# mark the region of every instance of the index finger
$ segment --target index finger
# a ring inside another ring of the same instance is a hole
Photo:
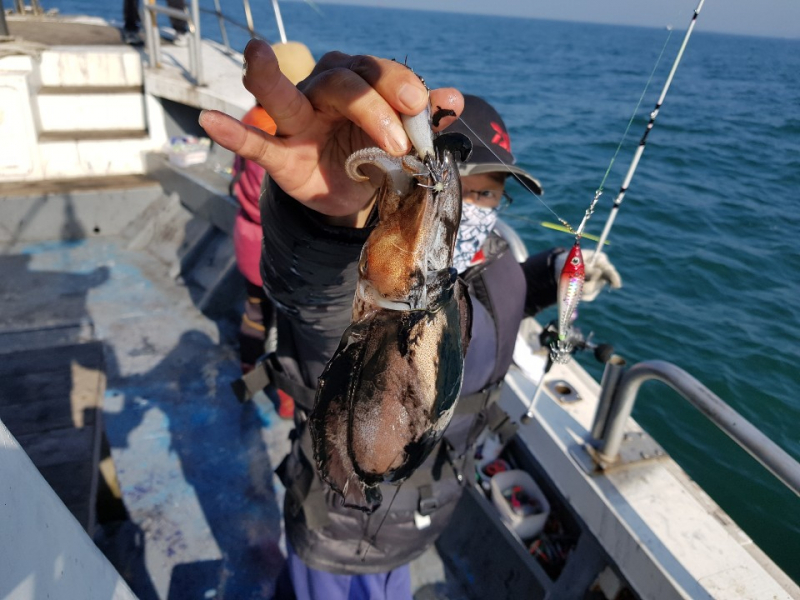
[[[422,79],[407,66],[391,59],[383,59],[367,55],[347,57],[349,63],[347,68],[361,77],[383,97],[391,107],[399,113],[410,115],[417,115],[424,109],[428,102],[428,90]]]
[[[422,77],[405,64],[389,59],[384,59],[368,55],[349,55],[339,52],[329,52],[320,59],[310,77],[327,70],[342,68],[352,71],[361,77],[380,94],[395,111],[409,115],[416,115],[424,109],[428,101],[428,89]],[[442,88],[430,91],[430,100],[434,111],[440,108],[452,110],[458,115],[463,111],[463,97],[459,91],[453,88]],[[440,129],[450,124],[452,119],[444,121]]]
[[[271,47],[265,42],[256,39],[250,41],[244,51],[243,84],[254,96],[275,122],[279,135],[294,135],[304,130],[313,120],[314,110],[308,99],[280,70],[277,58]]]

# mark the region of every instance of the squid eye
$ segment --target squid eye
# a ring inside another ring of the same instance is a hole
[[[581,261],[580,260],[577,256],[571,260],[571,264],[575,266],[579,265]]]

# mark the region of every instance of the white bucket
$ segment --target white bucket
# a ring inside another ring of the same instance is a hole
[[[210,139],[206,138],[199,138],[192,136],[185,136],[183,137],[173,137],[164,149],[168,156],[171,163],[180,167],[186,167],[191,165],[204,163],[207,159],[210,147]]]
[[[504,523],[521,538],[525,540],[536,537],[542,530],[549,515],[550,505],[541,490],[527,472],[520,470],[510,470],[495,474],[491,479],[491,493],[493,502],[498,510]],[[519,488],[510,499],[511,493],[515,488]]]

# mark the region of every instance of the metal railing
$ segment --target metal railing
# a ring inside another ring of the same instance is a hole
[[[191,0],[189,9],[181,10],[157,4],[155,0],[144,0],[144,15],[143,21],[145,31],[149,66],[154,69],[162,66],[160,34],[158,24],[158,16],[163,15],[175,20],[185,21],[187,25],[187,35],[189,54],[189,74],[195,84],[201,86],[205,84],[202,61],[202,38],[200,24],[200,13],[215,15],[218,20],[223,43],[228,52],[232,51],[229,40],[226,23],[232,25],[249,33],[250,37],[267,41],[267,38],[255,30],[249,0],[242,1],[246,25],[222,12],[219,0],[214,0],[215,10],[200,8],[199,0]],[[287,41],[280,11],[277,0],[272,0],[278,26],[282,41]]]
[[[143,5],[144,13],[143,23],[145,31],[148,56],[148,63],[151,68],[158,68],[162,67],[161,52],[161,42],[158,24],[158,15],[165,15],[174,20],[185,21],[187,25],[187,35],[189,55],[189,73],[195,84],[200,86],[205,84],[203,76],[201,44],[201,36],[199,14],[199,0],[191,0],[191,13],[185,9],[181,10],[156,4],[156,0],[145,0]]]
[[[243,7],[246,23],[242,23],[226,14],[222,12],[219,0],[214,0],[215,10],[212,10],[200,7],[199,10],[202,13],[216,15],[220,29],[220,34],[224,45],[228,51],[232,51],[228,36],[226,23],[227,23],[247,32],[251,38],[261,39],[267,41],[269,40],[262,34],[255,30],[252,14],[250,7],[249,0],[243,0]],[[282,38],[285,36],[282,20],[280,16],[279,8],[276,8],[276,15]]]
[[[40,0],[30,0],[30,4],[31,12],[35,15],[39,16],[44,14],[44,12],[39,1]],[[24,0],[14,0],[14,9],[16,13],[23,15],[28,12]]]
[[[602,390],[591,434],[597,442],[598,453],[603,460],[612,463],[618,458],[622,442],[625,424],[632,411],[640,387],[646,381],[657,380],[666,384],[687,400],[733,440],[796,494],[800,496],[800,463],[690,374],[673,364],[665,361],[645,361],[626,369],[624,359],[613,357],[607,364],[602,381]]]

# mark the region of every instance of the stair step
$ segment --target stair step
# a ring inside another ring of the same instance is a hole
[[[43,131],[39,136],[40,143],[55,142],[73,142],[90,141],[137,140],[146,139],[148,135],[147,131],[143,129],[124,129],[94,130],[81,130]]]
[[[131,174],[140,174],[145,172],[144,156],[148,151],[159,150],[144,131],[116,132],[105,131],[101,132],[56,132],[44,134],[44,139],[40,139],[39,148],[41,179],[102,176]]]
[[[107,95],[112,94],[142,94],[144,88],[140,85],[74,85],[72,86],[43,86],[39,88],[38,95],[84,95],[103,94]]]
[[[40,141],[43,135],[55,133],[113,131],[137,131],[146,129],[144,101],[141,91],[124,93],[54,93],[39,94],[36,99],[41,129]]]
[[[42,52],[40,68],[41,84],[45,87],[80,86],[143,86],[142,60],[138,51],[126,46],[96,46],[94,47],[59,47]]]

